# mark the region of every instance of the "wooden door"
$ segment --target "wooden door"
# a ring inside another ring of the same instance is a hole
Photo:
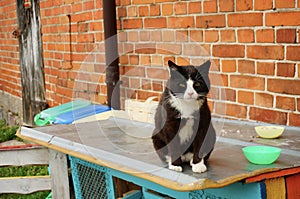
[[[43,58],[41,27],[40,12],[39,0],[29,0],[31,5],[31,6],[24,8],[24,0],[16,0],[17,4],[17,8],[18,24],[19,32],[20,62],[22,90],[23,118],[23,123],[30,126],[34,125],[33,119],[35,115],[41,111],[46,108],[45,91],[44,69]]]

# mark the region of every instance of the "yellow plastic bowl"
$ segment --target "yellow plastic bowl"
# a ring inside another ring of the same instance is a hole
[[[263,138],[276,138],[282,135],[284,130],[284,127],[278,126],[258,126],[254,128],[256,129],[255,130],[258,135]]]

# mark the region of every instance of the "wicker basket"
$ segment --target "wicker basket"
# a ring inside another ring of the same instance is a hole
[[[125,100],[125,110],[128,112],[130,119],[139,121],[143,122],[154,123],[154,116],[156,109],[158,105],[158,101],[155,101],[153,100],[159,98],[156,96],[152,96],[154,97],[150,97],[145,101],[130,99]]]

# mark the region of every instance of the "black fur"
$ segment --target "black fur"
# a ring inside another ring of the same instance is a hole
[[[170,73],[170,77],[167,82],[167,86],[164,91],[160,100],[155,116],[155,128],[152,137],[154,148],[161,159],[164,160],[166,155],[170,156],[171,158],[172,165],[177,166],[182,165],[181,155],[191,152],[193,153],[193,164],[197,164],[203,159],[206,161],[209,157],[214,147],[216,139],[215,131],[211,123],[211,113],[208,106],[206,96],[209,92],[210,86],[208,75],[210,64],[210,60],[198,67],[190,66],[178,66],[169,60]],[[194,88],[198,95],[197,100],[203,105],[198,107],[197,111],[192,114],[191,117],[194,121],[192,139],[180,145],[180,138],[178,134],[181,128],[183,128],[188,118],[183,118],[180,113],[180,111],[173,107],[170,103],[170,95],[172,95],[182,99],[185,89],[183,85],[187,82],[188,78],[192,79],[194,82]]]

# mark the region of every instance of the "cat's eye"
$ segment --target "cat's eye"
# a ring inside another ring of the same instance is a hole
[[[198,82],[197,82],[193,85],[196,87],[200,87],[202,85]]]
[[[183,87],[183,88],[187,86],[183,83],[179,83],[178,86]]]

